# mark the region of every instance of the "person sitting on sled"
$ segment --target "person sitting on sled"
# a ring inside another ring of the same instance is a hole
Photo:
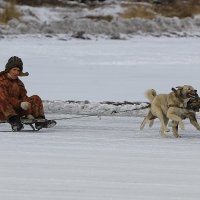
[[[48,128],[49,120],[44,120],[45,118],[43,106],[41,98],[37,95],[35,95],[28,97],[27,92],[23,83],[19,78],[21,76],[28,76],[29,74],[23,72],[23,63],[20,57],[14,56],[9,58],[4,71],[0,72],[0,120],[6,120],[11,126],[13,131],[19,131],[23,128],[23,124],[22,124],[20,119],[23,117],[27,118],[31,120],[37,119],[37,122],[35,122],[35,129]],[[43,121],[39,122],[39,119],[43,119]]]

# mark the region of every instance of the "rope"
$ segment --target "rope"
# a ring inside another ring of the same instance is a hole
[[[150,107],[150,104],[147,105],[147,106],[140,108],[130,109],[132,110],[119,111],[120,112],[114,111],[112,112],[111,115],[114,114],[127,112],[131,112],[137,110],[142,110]]]
[[[54,119],[52,119],[56,121],[61,120],[65,120],[79,118],[83,118],[97,116],[100,120],[103,113],[100,114],[99,112],[97,115],[84,115],[72,117],[67,117]],[[150,107],[150,104],[148,104],[148,105],[141,108],[136,108],[129,110],[122,111],[116,112],[118,111],[113,111],[111,112],[111,116],[114,114],[122,113],[135,111],[136,110],[142,110]]]
[[[60,118],[54,119],[52,119],[56,121],[59,120],[65,120],[77,118],[82,118],[94,116],[98,116],[96,115],[83,115],[83,116],[69,117]]]

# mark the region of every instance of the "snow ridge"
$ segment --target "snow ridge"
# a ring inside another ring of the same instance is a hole
[[[90,19],[79,19],[65,18],[67,19],[53,21],[48,23],[25,18],[20,21],[14,19],[9,22],[8,25],[0,25],[0,34],[4,35],[9,34],[67,34],[73,34],[81,32],[85,34],[94,35],[101,35],[103,34],[113,36],[120,38],[120,34],[133,35],[142,35],[165,36],[200,36],[200,17],[196,16],[195,18],[190,18],[180,19],[175,17],[173,18],[159,17],[155,19],[151,20],[135,18],[136,19],[123,19],[116,17],[111,22],[103,21],[94,21]]]
[[[45,100],[47,101],[43,101],[45,112],[49,114],[68,114],[85,115],[114,116],[112,115],[119,116],[137,116],[144,113],[149,104],[146,102],[126,102],[128,101],[122,102],[107,102],[109,101],[103,102],[99,102],[79,101],[51,101]]]
[[[112,4],[101,8],[97,8],[93,10],[89,10],[88,8],[76,8],[74,9],[70,7],[61,8],[59,7],[51,8],[53,7],[41,7],[19,6],[17,7],[23,15],[18,19],[13,19],[9,21],[7,25],[0,24],[0,35],[15,34],[70,34],[72,35],[80,32],[94,36],[102,35],[103,34],[111,36],[115,38],[115,39],[120,38],[121,33],[129,36],[136,35],[171,36],[200,36],[200,16],[198,15],[181,19],[176,17],[170,18],[166,17],[158,16],[154,19],[143,19],[139,18],[125,19],[119,16],[123,11],[125,9],[117,4]],[[96,20],[88,18],[88,16],[112,16],[112,20]]]

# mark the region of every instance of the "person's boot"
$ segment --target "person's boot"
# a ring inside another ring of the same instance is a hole
[[[12,128],[12,131],[16,132],[17,131],[21,131],[23,129],[23,125],[20,120],[20,117],[16,115],[17,116],[13,116],[8,119],[8,124],[9,122]]]
[[[56,125],[56,121],[54,120],[48,120],[44,118],[46,117],[41,116],[43,117],[40,117],[36,118],[37,122],[35,122],[35,127],[38,131],[39,130],[43,128],[50,128],[55,126]]]

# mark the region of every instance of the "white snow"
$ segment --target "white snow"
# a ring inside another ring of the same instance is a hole
[[[160,93],[170,92],[172,87],[187,84],[193,85],[200,92],[199,65],[200,61],[199,52],[200,47],[199,38],[170,38],[164,37],[160,38],[146,37],[138,37],[127,40],[109,40],[105,39],[79,40],[66,38],[65,35],[53,38],[37,37],[21,37],[15,38],[10,37],[0,40],[1,46],[1,65],[4,66],[8,58],[12,55],[17,55],[23,59],[24,63],[24,71],[28,71],[30,74],[29,78],[22,78],[29,89],[29,95],[37,93],[45,100],[72,100],[81,101],[85,100],[94,101],[146,101],[144,94],[145,89],[154,88]]]
[[[129,111],[135,109],[139,109],[147,105],[146,103],[116,105],[104,103],[109,100],[115,103],[127,101],[134,102],[143,102],[147,100],[142,95],[147,88],[155,88],[158,93],[170,92],[171,88],[179,85],[190,84],[199,90],[199,38],[166,38],[138,37],[128,40],[108,40],[104,38],[88,40],[71,39],[61,35],[53,38],[46,38],[42,36],[30,36],[6,37],[0,40],[2,71],[8,58],[14,54],[22,57],[24,64],[24,71],[29,71],[31,76],[22,78],[26,85],[29,95],[38,94],[44,99],[45,110],[49,119],[57,119],[58,124],[54,128],[34,133],[30,132],[13,133],[9,132],[1,132],[0,137],[1,142],[0,149],[0,199],[9,200],[50,200],[73,200],[95,200],[120,200],[124,199],[151,200],[195,200],[199,198],[200,170],[200,135],[189,122],[185,119],[185,130],[180,130],[181,138],[176,140],[170,132],[168,138],[161,138],[159,134],[159,123],[157,119],[151,129],[147,126],[142,132],[138,129],[147,110]],[[10,131],[10,124],[0,124],[1,131]]]
[[[200,193],[199,189],[200,177],[199,173],[200,155],[199,151],[200,141],[199,133],[195,131],[187,124],[186,128],[187,130],[182,133],[183,139],[166,138],[164,139],[159,136],[158,131],[159,127],[156,124],[153,129],[140,132],[138,128],[142,119],[141,117],[104,117],[100,120],[94,117],[63,121],[59,121],[58,126],[47,131],[44,130],[38,133],[1,133],[0,137],[1,141],[0,152],[0,199],[10,200],[14,199],[19,200],[33,199],[44,200],[55,199],[59,200],[72,199],[76,200],[83,199],[85,200],[92,199],[100,200],[104,199],[108,200],[113,199],[118,200],[125,199],[129,200],[136,199],[144,200],[148,199],[157,200],[161,199],[166,200],[182,199],[185,200],[195,200],[199,198]],[[6,130],[6,125],[0,127]]]
[[[81,17],[88,13],[88,9],[80,9],[76,13],[60,8],[31,8],[25,6],[21,8],[25,14],[20,20],[11,20],[7,26],[0,26],[0,58],[1,70],[3,70],[8,58],[14,55],[21,57],[24,63],[24,70],[30,73],[29,77],[20,78],[25,84],[29,95],[38,94],[43,100],[46,118],[57,120],[57,126],[51,129],[44,129],[38,132],[11,132],[10,124],[0,124],[0,199],[7,200],[122,200],[198,200],[200,195],[200,133],[185,119],[185,130],[179,131],[182,138],[175,139],[170,131],[167,138],[161,138],[159,134],[160,123],[156,119],[153,128],[146,126],[143,131],[138,130],[146,112],[147,100],[143,95],[146,89],[153,88],[159,93],[169,93],[172,87],[187,84],[191,85],[200,91],[199,67],[200,60],[199,51],[200,47],[199,36],[199,15],[192,19],[187,18],[183,20],[160,18],[150,21],[136,19],[128,21],[119,19],[115,15],[121,10],[118,5],[116,10],[111,6],[104,10],[94,10],[88,14],[107,14],[111,13],[116,17],[112,23],[94,23]],[[76,39],[73,34],[80,30],[85,31],[84,37],[89,40]],[[114,33],[120,40],[111,40],[109,35]],[[21,33],[28,33],[31,35],[15,35]],[[150,35],[158,36],[165,35],[161,37],[151,37]],[[136,33],[141,36],[132,37]],[[198,121],[200,120],[199,113],[197,113]],[[58,34],[52,34],[53,30]],[[48,33],[45,37],[42,33]],[[148,37],[142,37],[147,33]],[[31,128],[27,126],[26,130]]]

